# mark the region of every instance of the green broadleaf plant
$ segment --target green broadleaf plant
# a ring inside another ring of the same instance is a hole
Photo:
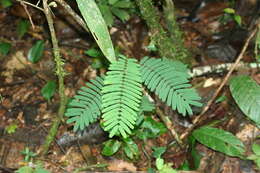
[[[12,4],[12,0],[1,0],[0,3],[4,8],[8,8],[8,7],[12,6],[13,2]]]
[[[22,38],[24,35],[28,30],[30,26],[30,24],[28,20],[20,20],[17,27],[17,31],[19,38]]]
[[[260,168],[260,145],[259,145],[255,143],[252,145],[252,150],[254,154],[252,154],[246,158],[250,160],[251,160],[255,162],[259,170]]]
[[[29,51],[28,54],[27,58],[28,58],[29,61],[33,63],[37,63],[42,57],[44,49],[44,42],[42,40],[38,40]]]
[[[231,93],[234,99],[239,107],[247,117],[253,121],[257,124],[260,125],[260,108],[259,110],[260,104],[260,86],[253,80],[248,76],[237,76],[232,79],[230,83],[230,87]]]
[[[55,92],[56,88],[56,82],[51,80],[47,82],[41,90],[41,93],[44,98],[49,101],[50,101],[50,100],[53,96]]]
[[[10,50],[11,46],[11,44],[9,43],[4,42],[0,42],[0,55],[4,55],[4,56],[8,54]]]
[[[239,139],[229,132],[225,131],[224,130],[206,126],[200,128],[195,130],[192,134],[196,140],[210,148],[217,151],[221,152],[230,156],[240,157],[242,158],[244,154],[245,150],[245,148],[243,144]]]
[[[106,156],[111,156],[117,152],[120,148],[122,144],[122,142],[114,139],[111,139],[109,140],[104,143],[104,147],[102,151],[102,154]]]
[[[97,3],[100,10],[104,18],[106,23],[109,27],[113,26],[115,18],[116,17],[120,19],[120,20],[124,22],[128,20],[129,20],[131,11],[130,11],[133,7],[134,6],[132,2],[129,0],[97,0]]]
[[[110,62],[116,61],[115,53],[114,50],[113,46],[106,24],[98,7],[94,0],[76,0],[80,11],[87,25],[98,45],[103,53]]]

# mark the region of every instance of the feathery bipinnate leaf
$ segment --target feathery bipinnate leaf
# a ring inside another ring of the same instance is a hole
[[[188,80],[189,76],[187,72],[186,66],[180,62],[176,61],[172,61],[167,59],[158,59],[146,57],[141,60],[141,71],[143,83],[147,86],[147,88],[156,93],[162,101],[167,103],[167,105],[171,106],[173,110],[176,110],[184,116],[187,114],[192,115],[191,105],[197,106],[201,106],[201,103],[198,101],[201,99],[195,90],[191,87],[191,83],[190,85]]]
[[[154,103],[150,101],[148,97],[144,95],[142,98],[141,104],[140,107],[140,111],[143,112],[151,112],[155,110],[155,104]]]
[[[114,62],[111,64],[104,80],[104,86],[102,89],[102,116],[104,123],[103,123],[105,131],[109,131],[110,137],[112,137],[115,135],[121,135],[125,138],[131,133],[131,129],[133,129],[136,122],[139,110],[142,97],[142,90],[141,81],[140,66],[135,59],[128,59],[121,55],[119,60]]]
[[[81,130],[82,130],[89,125],[89,124],[94,122],[100,117],[101,113],[101,90],[103,86],[103,83],[104,77],[96,77],[96,78],[92,80],[91,79],[89,83],[86,83],[86,87],[81,87],[77,93],[78,94],[73,97],[71,102],[69,102],[67,110],[65,114],[65,116],[69,117],[69,118],[66,123],[71,123],[75,122],[74,129],[74,131]]]
[[[257,124],[260,125],[260,86],[252,79],[248,76],[244,76],[242,75],[233,78],[230,83],[230,89],[233,97],[236,102],[245,115],[247,116]]]

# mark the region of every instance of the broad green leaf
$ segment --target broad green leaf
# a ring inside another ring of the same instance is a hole
[[[5,8],[10,7],[12,4],[12,0],[0,0],[0,4]]]
[[[159,171],[160,170],[163,168],[164,164],[164,160],[161,158],[157,158],[156,161],[156,167]]]
[[[194,168],[195,170],[199,168],[200,163],[202,156],[197,150],[196,147],[196,138],[195,140],[194,136],[190,135],[192,136],[189,136],[188,141],[189,145],[189,149],[192,157]]]
[[[156,173],[156,170],[153,168],[148,168],[147,171],[149,173]]]
[[[41,58],[43,54],[44,48],[44,42],[42,40],[38,40],[29,51],[28,55],[27,57],[29,61],[33,63],[37,63]]]
[[[34,173],[34,172],[33,168],[32,168],[28,166],[24,166],[20,168],[16,171],[14,172],[17,173]]]
[[[95,58],[103,56],[102,52],[97,49],[93,48],[91,48],[87,50],[86,49],[85,54],[86,54],[90,56]]]
[[[139,153],[139,150],[137,144],[130,138],[126,138],[125,140],[124,138],[123,148],[124,152],[128,158],[133,159],[137,157],[138,157]]]
[[[50,100],[53,95],[54,95],[56,88],[56,82],[54,81],[48,81],[46,85],[45,83],[45,86],[41,89],[41,93],[43,97],[47,100]]]
[[[128,1],[120,1],[116,2],[113,6],[113,7],[122,8],[132,8],[133,5],[132,2]]]
[[[231,133],[224,130],[206,126],[204,127],[202,127],[194,131],[192,134],[195,138],[196,140],[210,148],[217,151],[221,152],[230,156],[233,156],[242,157],[245,151],[245,148],[242,142],[236,137]]]
[[[98,6],[106,23],[108,25],[106,26],[112,27],[112,26],[114,23],[114,17],[111,11],[109,6],[107,4],[103,4],[99,3]]]
[[[10,50],[11,46],[11,44],[4,42],[0,42],[0,55],[4,55],[4,56],[8,54]]]
[[[224,12],[230,14],[234,14],[235,12],[235,10],[231,8],[226,8],[225,7]]]
[[[42,168],[36,168],[34,172],[35,173],[51,173],[49,171]]]
[[[248,76],[237,76],[232,79],[230,83],[230,87],[231,93],[234,99],[239,107],[248,118],[249,118],[257,124],[260,125],[260,86],[253,80]]]
[[[28,20],[20,20],[17,27],[17,31],[19,38],[22,38],[27,31],[28,31],[30,24]]]
[[[153,138],[157,137],[162,134],[166,132],[167,130],[163,123],[158,122],[154,120],[150,117],[146,117],[140,128],[136,132],[137,137],[142,140],[145,140],[149,138]]]
[[[119,149],[122,143],[123,142],[121,142],[117,140],[112,139],[107,141],[106,141],[104,145],[104,147],[102,151],[102,154],[106,156],[111,156],[116,153]]]
[[[100,48],[103,53],[110,62],[115,61],[116,61],[115,53],[114,50],[112,42],[108,31],[107,26],[97,5],[94,0],[76,0],[80,11],[85,21],[93,36]]]
[[[130,16],[128,12],[125,10],[117,8],[112,8],[111,10],[114,15],[118,17],[118,18],[124,22],[128,20],[129,20]]]
[[[120,0],[108,0],[108,2],[111,6],[112,5],[114,4],[118,1]]]
[[[252,149],[255,154],[259,156],[259,160],[260,158],[260,145],[259,145],[255,143],[252,145]]]
[[[154,150],[152,154],[153,157],[156,158],[160,158],[163,153],[165,153],[166,149],[166,147],[153,147],[153,151]]]
[[[239,26],[243,25],[242,24],[242,21],[241,16],[237,15],[234,15],[234,19]]]

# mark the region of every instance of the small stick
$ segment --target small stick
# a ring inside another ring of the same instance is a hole
[[[82,18],[75,12],[73,10],[64,0],[54,0],[61,5],[67,12],[68,13],[72,16],[77,23],[81,26],[88,32],[89,32],[89,31],[86,24]]]
[[[23,7],[27,15],[34,31],[35,27],[35,25],[34,24],[31,16],[28,10],[26,4],[25,6],[25,1],[20,1],[20,3]]]
[[[230,70],[225,77],[223,81],[216,91],[213,96],[207,104],[202,111],[193,121],[193,126],[186,131],[186,132],[181,135],[180,139],[183,140],[195,127],[198,122],[202,119],[204,114],[207,112],[214,101],[219,94],[222,89],[227,82],[233,72],[243,57],[246,50],[248,46],[250,41],[256,33],[257,32],[257,28],[255,28],[251,33],[247,39],[238,57],[235,62],[232,66]]]
[[[183,144],[179,137],[178,133],[175,130],[172,123],[168,117],[157,107],[156,110],[156,112],[160,118],[166,126],[168,130],[169,130],[171,134],[175,139],[179,146],[184,146],[181,144]]]
[[[45,10],[41,8],[37,5],[35,5],[26,1],[21,0],[17,0],[15,1],[21,2],[28,5],[33,7],[41,11],[43,11]]]

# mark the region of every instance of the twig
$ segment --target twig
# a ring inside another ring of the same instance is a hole
[[[34,31],[35,27],[35,25],[34,24],[31,16],[28,10],[26,5],[25,5],[24,1],[20,1],[20,3],[23,7],[27,15]]]
[[[21,0],[17,0],[15,1],[21,2],[28,5],[33,7],[41,11],[44,11],[44,9],[43,9],[38,6],[33,4],[26,1]]]
[[[76,13],[75,13],[71,7],[63,0],[54,0],[61,5],[67,12],[67,13],[71,15],[77,23],[81,26],[88,32],[89,32],[89,31],[86,24],[82,18]]]
[[[235,63],[226,63],[222,64],[213,65],[201,66],[193,68],[191,71],[188,71],[189,75],[193,78],[205,75],[213,74],[217,74],[225,72],[228,72],[234,64]],[[251,63],[239,62],[236,67],[236,69],[242,68],[243,69],[249,69],[258,68],[260,65],[260,63]]]
[[[200,122],[202,118],[204,118],[203,114],[204,115],[207,112],[214,101],[219,94],[222,89],[227,82],[233,72],[239,63],[240,61],[243,57],[246,50],[248,46],[250,41],[256,33],[257,31],[257,29],[254,29],[249,36],[246,41],[240,53],[235,62],[232,66],[230,70],[225,77],[223,81],[214,94],[210,100],[207,104],[203,109],[201,113],[193,120],[193,126],[189,128],[186,132],[181,135],[180,139],[182,140],[194,129],[198,122]]]
[[[178,133],[176,132],[171,121],[160,109],[160,108],[157,107],[156,110],[156,112],[160,118],[166,126],[167,128],[175,139],[179,145],[180,146],[184,146],[181,144],[183,144],[179,137]]]
[[[44,11],[48,24],[51,36],[52,43],[53,45],[53,49],[54,59],[56,63],[56,74],[58,77],[59,88],[58,90],[60,99],[60,103],[58,112],[58,116],[54,118],[53,123],[45,140],[45,142],[42,146],[42,149],[41,156],[43,156],[47,154],[50,146],[53,141],[54,140],[59,126],[63,117],[64,111],[65,113],[66,98],[65,93],[64,80],[65,72],[63,68],[64,63],[61,57],[55,32],[53,22],[53,18],[52,18],[50,9],[48,5],[48,0],[43,0],[43,3]]]
[[[73,173],[76,173],[87,170],[94,168],[103,168],[109,166],[106,164],[96,164],[94,165],[89,165],[88,167],[88,165],[84,167],[76,169]]]

